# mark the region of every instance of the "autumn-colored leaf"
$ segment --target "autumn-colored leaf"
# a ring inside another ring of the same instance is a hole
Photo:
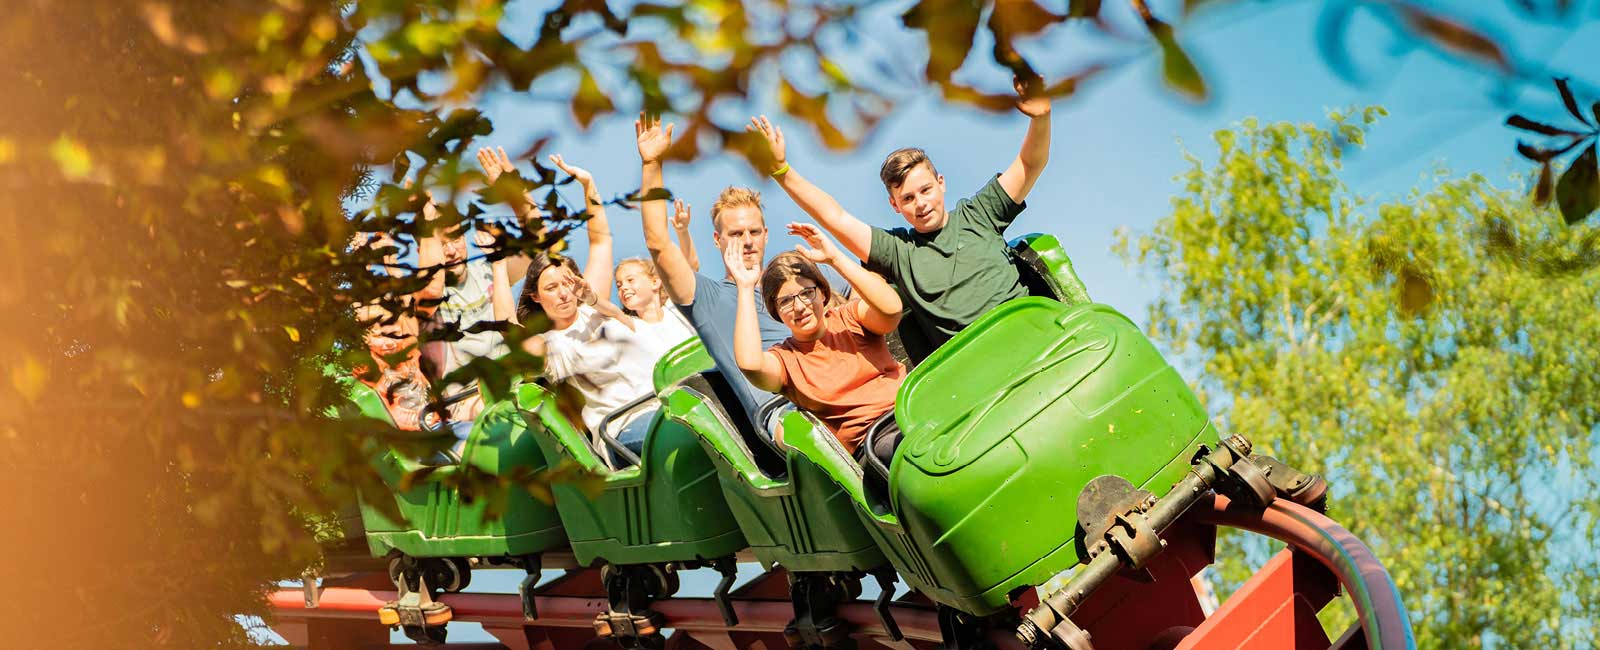
[[[1543,206],[1548,204],[1554,193],[1554,182],[1552,165],[1547,160],[1540,165],[1540,171],[1535,186],[1533,198],[1536,205]]]
[[[1569,80],[1564,77],[1558,77],[1553,80],[1564,105],[1571,115],[1586,125],[1593,127],[1595,123],[1591,123],[1588,117],[1582,113],[1574,96],[1569,86]]]
[[[1514,114],[1506,119],[1506,125],[1517,129],[1552,136],[1578,136],[1583,134],[1574,131],[1535,121],[1518,114]]]
[[[952,74],[963,65],[971,49],[981,16],[981,5],[971,0],[920,0],[901,16],[904,26],[924,31],[929,47],[929,55],[926,71],[927,80],[934,82],[944,82],[950,80]]]
[[[1054,24],[1065,20],[1066,16],[1056,14],[1041,6],[1034,0],[996,0],[988,23],[997,37],[1006,40],[1038,34]]]
[[[1579,138],[1574,138],[1566,145],[1556,149],[1543,149],[1518,140],[1517,149],[1518,153],[1533,162],[1545,162],[1569,151],[1585,141]]]
[[[1583,220],[1600,207],[1600,168],[1597,164],[1596,144],[1590,144],[1561,175],[1555,189],[1556,202],[1567,224],[1571,225]]]
[[[1505,72],[1509,72],[1511,68],[1510,61],[1501,48],[1493,39],[1459,21],[1410,4],[1397,4],[1397,8],[1408,25],[1418,34],[1436,43],[1445,49],[1484,61]]]

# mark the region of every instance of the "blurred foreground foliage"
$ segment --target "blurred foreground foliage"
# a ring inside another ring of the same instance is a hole
[[[674,159],[752,150],[740,127],[747,108],[773,101],[828,147],[848,150],[894,109],[896,97],[932,86],[946,101],[1008,111],[1008,73],[984,88],[960,81],[969,63],[1029,77],[1051,59],[1041,91],[1064,97],[1096,73],[1129,58],[1062,62],[1029,49],[1033,39],[1075,21],[1159,57],[1163,78],[1182,97],[1206,98],[1203,74],[1176,40],[1185,15],[1203,2],[1118,5],[1135,27],[1107,19],[1098,0],[921,0],[893,10],[899,27],[928,46],[921,54],[875,47],[866,16],[881,3],[714,0],[672,3],[567,0],[540,5],[530,38],[508,37],[502,3],[491,0],[20,0],[0,14],[0,184],[11,197],[0,210],[0,469],[9,505],[0,511],[10,590],[42,616],[0,616],[0,638],[30,640],[35,647],[217,647],[250,643],[233,615],[263,612],[265,591],[317,560],[329,518],[360,489],[384,490],[364,459],[381,444],[419,442],[375,424],[336,423],[325,415],[344,400],[338,381],[364,354],[352,303],[397,300],[441,268],[386,279],[365,271],[394,247],[350,247],[350,242],[383,232],[403,250],[429,229],[416,220],[422,198],[399,182],[409,177],[438,196],[448,224],[501,220],[507,196],[534,190],[558,224],[546,241],[515,230],[498,230],[490,257],[548,249],[576,222],[555,200],[556,175],[537,164],[526,178],[508,174],[489,189],[462,154],[494,126],[469,106],[487,90],[538,91],[570,105],[573,127],[584,128],[603,114],[644,110],[682,116]],[[1477,61],[1485,58],[1485,38],[1460,23],[1404,2],[1360,3],[1406,18],[1400,29]],[[531,360],[513,358],[504,364],[471,364],[468,373],[502,386]],[[530,159],[546,140],[538,139],[515,158]]]

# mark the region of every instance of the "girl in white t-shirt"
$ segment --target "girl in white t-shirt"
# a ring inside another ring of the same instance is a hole
[[[623,310],[633,316],[635,329],[655,347],[657,361],[674,347],[697,335],[685,316],[669,301],[662,289],[662,283],[652,262],[637,257],[621,261],[615,269],[616,287]]]

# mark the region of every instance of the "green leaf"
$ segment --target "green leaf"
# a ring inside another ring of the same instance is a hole
[[[610,99],[599,87],[591,73],[585,68],[582,73],[578,88],[572,99],[571,107],[574,118],[582,128],[587,129],[591,124],[597,115],[607,114],[614,111],[614,105]]]
[[[1068,7],[1067,17],[1072,18],[1098,18],[1101,10],[1102,0],[1069,0]]]
[[[1160,46],[1162,53],[1162,65],[1163,77],[1167,85],[1190,100],[1203,102],[1208,96],[1208,88],[1200,72],[1187,54],[1177,42],[1171,26],[1158,20],[1152,20],[1148,25],[1149,30]]]
[[[1597,168],[1596,145],[1592,143],[1562,174],[1555,189],[1556,201],[1567,224],[1572,225],[1587,218],[1600,204],[1600,172]]]

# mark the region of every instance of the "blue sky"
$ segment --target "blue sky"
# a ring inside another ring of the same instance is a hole
[[[1504,185],[1530,166],[1514,158],[1515,133],[1500,124],[1512,109],[1555,119],[1563,114],[1548,82],[1513,88],[1478,70],[1450,63],[1424,48],[1400,53],[1395,36],[1372,19],[1358,19],[1347,36],[1354,56],[1370,74],[1356,85],[1337,77],[1318,52],[1314,35],[1321,2],[1242,2],[1197,15],[1179,35],[1206,72],[1215,97],[1200,107],[1175,97],[1161,86],[1157,59],[1151,51],[1097,79],[1055,106],[1051,162],[1010,235],[1042,230],[1060,236],[1093,296],[1139,320],[1158,287],[1126,266],[1109,251],[1116,228],[1144,231],[1168,212],[1174,176],[1185,169],[1184,147],[1205,161],[1215,156],[1210,134],[1250,116],[1266,121],[1322,122],[1329,109],[1380,104],[1391,113],[1371,135],[1367,150],[1352,152],[1344,177],[1356,193],[1383,198],[1400,196],[1442,163],[1458,173],[1479,172]],[[885,228],[904,224],[889,208],[876,172],[884,154],[902,146],[923,146],[948,180],[951,201],[974,191],[1015,157],[1026,122],[1019,113],[994,114],[946,104],[932,90],[900,89],[906,99],[854,153],[825,152],[805,127],[779,116],[772,105],[754,105],[775,118],[789,138],[789,161],[865,221]],[[607,196],[638,188],[638,163],[627,105],[618,102],[625,114],[597,120],[586,133],[574,129],[566,106],[551,103],[536,85],[533,93],[492,92],[477,105],[495,121],[496,130],[486,141],[519,152],[540,134],[556,135],[547,149],[593,171]],[[719,189],[731,184],[751,185],[764,193],[774,252],[795,244],[779,226],[805,217],[774,184],[731,157],[715,153],[691,164],[668,165],[667,184],[697,208],[693,230],[708,272],[721,270],[711,245],[708,209]],[[1600,54],[1600,25],[1543,25],[1515,19],[1501,2],[1436,3],[1484,24],[1515,27],[1497,33],[1513,56],[1581,74]],[[1065,75],[1105,40],[1069,24],[1024,49],[1047,76]],[[897,26],[898,6],[871,12],[867,30],[885,51],[907,51],[909,61],[926,56],[921,37]],[[613,208],[610,213],[619,257],[645,254],[636,213]],[[998,90],[1008,85],[1008,76],[982,61],[989,47],[980,41],[958,78]],[[517,25],[533,25],[542,1],[511,3],[502,29],[521,42],[527,37]],[[1123,3],[1105,3],[1113,21],[1126,18]],[[587,248],[580,234],[571,241],[577,255]]]

